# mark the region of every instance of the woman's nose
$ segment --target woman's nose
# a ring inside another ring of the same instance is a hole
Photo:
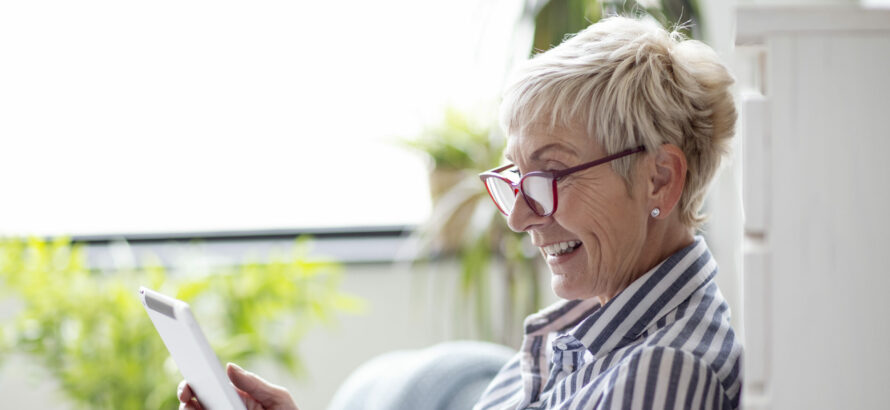
[[[534,226],[542,224],[548,217],[541,217],[536,214],[527,203],[522,193],[521,192],[516,195],[513,209],[507,219],[508,226],[515,232],[520,232],[527,231]]]

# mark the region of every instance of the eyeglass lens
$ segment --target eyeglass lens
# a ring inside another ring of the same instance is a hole
[[[515,203],[515,201],[518,196],[518,190],[514,189],[510,184],[503,180],[491,177],[485,180],[486,185],[490,193],[490,195],[502,212],[508,215],[512,213]]]
[[[537,215],[547,215],[551,213],[554,207],[553,184],[553,179],[549,177],[533,175],[530,175],[522,180],[522,191],[530,201],[528,201]]]
[[[528,202],[532,207],[534,212],[539,215],[548,215],[554,210],[553,182],[552,178],[544,176],[531,175],[522,179],[521,184],[523,192]],[[487,178],[485,182],[492,197],[502,212],[509,216],[512,213],[515,206],[515,202],[518,198],[519,191],[506,181],[498,178]]]

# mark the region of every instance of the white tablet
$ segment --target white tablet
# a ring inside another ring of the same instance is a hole
[[[230,383],[218,359],[193,316],[188,304],[182,301],[159,293],[144,287],[140,287],[139,296],[149,316],[184,378],[200,401],[204,408],[212,410],[232,409],[247,410],[234,388]]]

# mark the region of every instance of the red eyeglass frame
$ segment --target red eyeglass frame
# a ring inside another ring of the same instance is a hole
[[[486,182],[487,178],[496,178],[505,182],[511,186],[515,195],[521,192],[524,200],[532,211],[537,215],[543,217],[549,216],[556,212],[558,206],[557,181],[561,178],[573,173],[587,169],[636,153],[641,152],[647,149],[642,145],[637,147],[622,151],[599,159],[562,170],[556,171],[533,171],[522,176],[518,181],[514,182],[499,174],[502,172],[514,166],[512,163],[481,173],[479,176],[486,188],[486,190],[500,212],[506,216],[510,215],[499,205]],[[538,213],[536,207],[525,193],[522,184],[525,179],[531,176],[542,176],[551,178],[552,184],[553,208],[549,213],[544,214]]]

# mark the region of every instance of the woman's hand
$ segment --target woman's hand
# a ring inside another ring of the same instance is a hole
[[[233,363],[228,363],[226,370],[228,376],[248,410],[298,410],[298,409],[288,391],[282,387],[269,383],[260,377],[241,368]],[[181,403],[180,409],[189,409],[204,410],[198,399],[194,394],[184,379],[178,386],[178,397]]]

